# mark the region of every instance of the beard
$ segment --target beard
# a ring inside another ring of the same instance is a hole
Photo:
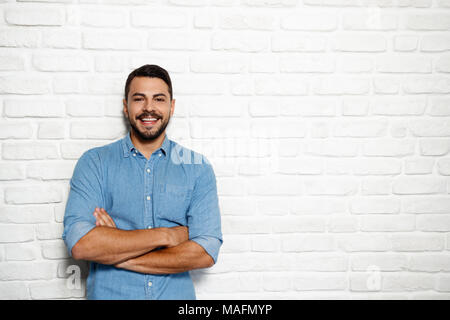
[[[129,117],[128,119],[131,127],[135,134],[142,140],[146,141],[153,140],[161,136],[164,132],[171,118],[169,114],[165,121],[161,116],[150,113],[142,113],[132,121]],[[147,117],[153,117],[159,119],[160,124],[158,128],[156,124],[151,128],[147,128],[139,129],[137,123],[140,119]]]

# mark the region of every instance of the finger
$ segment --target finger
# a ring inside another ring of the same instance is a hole
[[[108,221],[105,216],[101,211],[100,209],[97,214],[98,220],[102,226],[110,226]]]
[[[105,209],[101,208],[100,210],[102,213],[103,218],[104,218],[106,222],[107,220],[108,225],[112,227],[115,227],[115,224],[113,220],[110,216],[106,211]]]
[[[109,221],[112,226],[115,227],[116,227],[116,226],[113,220],[109,214],[103,209],[102,209],[104,212],[106,217]]]

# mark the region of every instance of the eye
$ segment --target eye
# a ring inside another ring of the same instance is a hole
[[[156,100],[160,102],[164,102],[166,100],[163,98],[157,98]]]
[[[140,98],[135,98],[134,101],[141,101],[144,99]]]

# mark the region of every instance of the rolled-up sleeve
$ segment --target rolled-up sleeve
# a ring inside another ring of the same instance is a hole
[[[197,178],[192,195],[191,202],[187,213],[189,233],[189,239],[195,242],[204,248],[207,253],[212,257],[215,263],[217,262],[219,251],[223,241],[221,229],[221,222],[217,191],[216,180],[213,168],[209,162],[201,166],[200,174]]]
[[[76,165],[70,183],[70,191],[65,210],[64,221],[64,229],[62,237],[67,247],[69,255],[72,256],[72,249],[79,240],[91,230],[95,227],[95,218],[93,214],[95,207],[104,207],[103,202],[101,178],[101,165],[100,160],[97,154],[90,149],[81,156]]]

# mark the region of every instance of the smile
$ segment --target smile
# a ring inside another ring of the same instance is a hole
[[[153,118],[141,118],[143,119],[139,119],[144,126],[149,127],[155,125],[159,119]]]

